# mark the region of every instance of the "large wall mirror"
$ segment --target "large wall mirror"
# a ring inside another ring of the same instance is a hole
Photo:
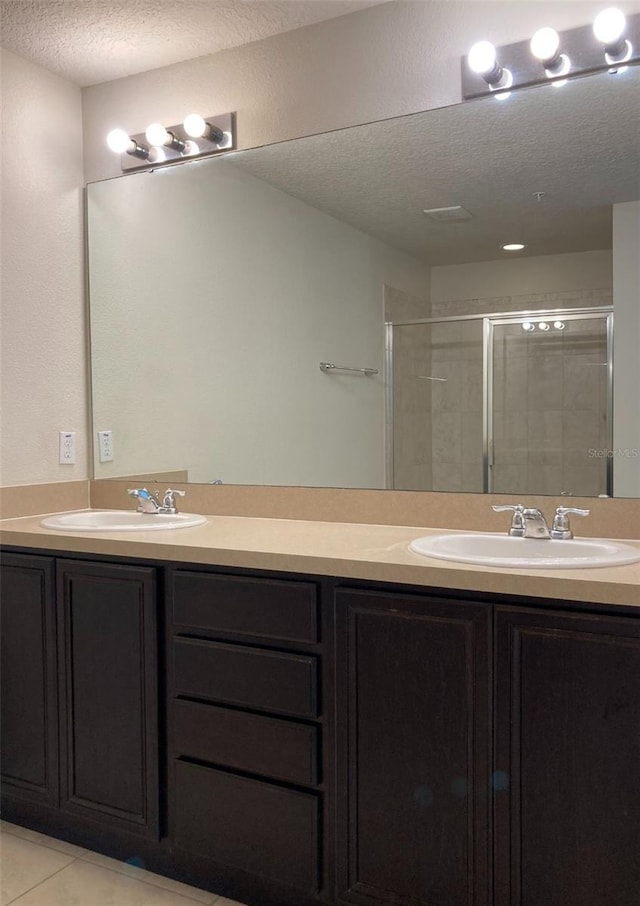
[[[518,91],[502,103],[493,98],[92,184],[87,188],[93,421],[96,478],[172,474],[197,482],[582,495],[636,494],[640,456],[631,448],[618,454],[627,475],[616,483],[616,436],[631,436],[640,419],[639,394],[614,399],[613,384],[637,365],[638,346],[615,347],[616,288],[638,265],[638,252],[614,243],[628,217],[640,217],[640,68],[595,75],[565,84]],[[98,431],[112,431],[113,459],[101,462]],[[502,250],[510,243],[525,244],[519,252]]]

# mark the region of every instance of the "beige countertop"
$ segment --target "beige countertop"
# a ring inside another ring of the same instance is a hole
[[[426,558],[408,551],[409,542],[424,535],[443,534],[443,529],[228,516],[208,516],[205,524],[194,528],[144,532],[63,532],[44,529],[40,524],[41,515],[0,520],[0,542],[7,546],[56,551],[65,554],[82,553],[253,569],[294,572],[470,591],[619,605],[640,606],[640,563],[625,566],[587,569],[544,570],[485,567]],[[626,541],[631,545],[640,549],[640,541]]]

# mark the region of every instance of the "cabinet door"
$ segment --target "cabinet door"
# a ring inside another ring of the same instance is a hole
[[[526,611],[499,607],[497,617],[497,763],[495,803],[496,825],[496,906],[604,906],[637,906],[640,892],[640,620],[593,615]]]
[[[58,561],[59,629],[62,697],[61,701],[63,770],[61,780],[62,808],[66,811],[153,838],[158,837],[158,717],[155,571],[151,568],[67,561]]]
[[[338,622],[339,794],[339,897],[344,903],[425,906],[485,906],[488,902],[488,801],[489,741],[488,718],[489,684],[487,660],[489,607],[409,595],[343,590],[337,593]]]
[[[1,599],[1,729],[0,762],[2,769],[3,795],[53,805],[58,802],[58,726],[54,581],[54,562],[52,558],[3,553],[0,579]]]

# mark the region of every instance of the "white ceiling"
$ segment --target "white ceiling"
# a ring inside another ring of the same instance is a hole
[[[0,0],[0,34],[3,47],[83,87],[123,77],[228,49],[385,2],[380,0],[237,0]]]
[[[504,255],[499,246],[513,241],[527,244],[523,257],[612,248],[612,204],[640,199],[640,66],[615,76],[605,73],[571,81],[560,90],[548,85],[516,92],[504,103],[491,98],[228,155],[225,160],[283,191],[433,266],[490,260]],[[474,215],[471,220],[438,224],[425,217],[422,209],[461,205]],[[546,193],[540,203],[533,194]]]

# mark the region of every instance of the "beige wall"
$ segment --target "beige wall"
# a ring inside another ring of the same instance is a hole
[[[488,37],[497,45],[528,39],[537,28],[552,23],[557,30],[590,23],[602,6],[601,2],[508,0],[501,2],[438,0],[431,2],[393,2],[313,25],[228,51],[89,88],[84,91],[85,178],[89,181],[119,174],[119,159],[105,148],[104,135],[117,124],[133,133],[142,132],[150,122],[178,123],[192,110],[207,114],[237,111],[239,147],[246,148],[460,102],[460,58],[479,37]],[[640,2],[617,4],[626,11],[640,10]]]
[[[80,88],[4,50],[2,54],[2,363],[1,482],[7,486],[30,482],[63,481],[87,477],[87,428],[82,219],[82,144]],[[71,430],[77,433],[77,465],[58,465],[58,431]]]
[[[147,173],[89,186],[89,262],[92,287],[92,365],[96,430],[114,430],[115,461],[96,465],[96,477],[125,475],[145,470],[188,468],[191,481],[223,480],[227,484],[314,485],[334,487],[384,487],[383,283],[390,282],[416,295],[428,291],[429,267],[246,173],[229,158],[168,170],[150,179]],[[319,371],[320,361],[378,369],[378,375],[367,377]],[[155,229],[166,217],[171,212],[170,229]],[[155,230],[151,245],[141,223]]]
[[[498,44],[525,39],[538,27],[551,21],[558,30],[587,23],[603,4],[595,2],[445,2],[390,3],[215,55],[89,88],[83,92],[85,179],[94,180],[120,174],[118,160],[104,146],[104,135],[117,124],[135,133],[152,121],[177,122],[192,108],[207,113],[237,111],[240,147],[247,147],[459,102],[460,57],[480,34],[489,36]],[[5,351],[3,359],[3,483],[12,484],[83,477],[87,470],[85,415],[86,379],[81,261],[83,253],[80,227],[81,149],[79,89],[7,53],[4,59],[3,115],[5,204]],[[78,467],[58,467],[56,431],[75,428],[78,435]],[[26,134],[44,136],[42,145],[19,140]],[[628,12],[640,10],[640,2],[620,4]]]
[[[468,264],[434,267],[431,271],[431,298],[433,306],[454,301],[476,299],[491,299],[499,297],[564,293],[580,290],[612,289],[612,253],[610,249],[594,251],[553,255],[508,258]],[[445,314],[443,305],[436,314]]]

